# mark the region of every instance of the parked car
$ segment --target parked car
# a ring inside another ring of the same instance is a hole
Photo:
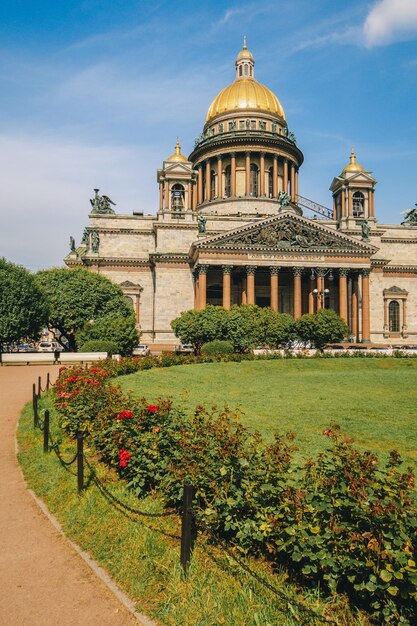
[[[22,352],[26,353],[37,352],[37,351],[36,347],[31,344],[24,343],[22,344],[18,344],[17,349],[18,352]]]
[[[148,345],[144,344],[140,344],[134,348],[132,352],[133,356],[149,356],[151,353],[149,348]]]
[[[41,341],[39,344],[38,348],[38,352],[61,352],[63,349],[61,345],[56,342],[52,341]]]
[[[180,344],[176,346],[175,347],[175,353],[178,354],[192,354],[194,353],[194,349],[192,345],[190,344]]]

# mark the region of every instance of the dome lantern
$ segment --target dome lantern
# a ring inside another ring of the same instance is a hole
[[[239,53],[235,63],[236,69],[236,80],[254,78],[254,66],[255,62],[252,53],[247,49],[246,40],[246,34],[244,38],[243,48]]]

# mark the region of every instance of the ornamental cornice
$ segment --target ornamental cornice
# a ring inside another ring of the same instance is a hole
[[[98,257],[89,257],[85,256],[83,260],[83,265],[96,265],[101,266],[105,265],[122,266],[149,267],[150,265],[149,260],[134,258]]]
[[[173,221],[172,223],[166,222],[156,222],[153,229],[171,229],[176,228],[174,229],[191,230],[197,230],[198,228],[197,222],[187,223],[178,223]],[[196,215],[196,211],[192,213]]]
[[[246,131],[241,134],[237,131],[235,132],[225,133],[208,138],[193,150],[189,157],[195,167],[198,162],[207,158],[207,154],[218,149],[228,152],[234,149],[240,152],[252,149],[256,146],[259,151],[269,147],[274,150],[280,150],[292,156],[299,166],[303,163],[304,157],[300,149],[293,143],[289,141],[284,137],[267,131],[262,132],[256,131]]]
[[[113,234],[142,235],[146,235],[148,236],[153,234],[153,228],[146,230],[141,230],[121,228],[95,227],[97,228],[93,229],[99,233],[104,234]]]
[[[381,243],[392,243],[411,244],[417,244],[417,237],[416,239],[402,238],[397,238],[392,237],[388,238],[381,238]]]
[[[417,265],[388,265],[384,267],[384,273],[397,273],[399,274],[404,273],[416,273],[417,275]]]
[[[190,259],[188,253],[151,253],[149,256],[150,262],[152,265],[159,263],[189,263]]]

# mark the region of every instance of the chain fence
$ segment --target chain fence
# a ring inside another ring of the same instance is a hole
[[[204,533],[213,543],[248,575],[263,587],[280,599],[292,613],[297,618],[294,608],[307,618],[329,626],[338,626],[338,622],[321,615],[301,602],[279,590],[267,580],[249,567],[249,565],[236,555],[231,544],[214,532],[192,505],[194,494],[194,488],[189,483],[185,483],[183,495],[181,536],[171,534],[159,529],[149,528],[172,539],[181,540],[181,553],[180,560],[185,574],[187,573],[198,531]],[[44,451],[53,450],[61,464],[67,469],[78,460],[78,490],[80,494],[84,489],[84,478],[83,473],[84,463],[89,470],[91,479],[101,494],[112,507],[128,516],[132,521],[138,521],[133,517],[160,519],[174,516],[180,513],[176,510],[171,510],[155,513],[140,510],[124,502],[109,490],[107,486],[98,478],[96,469],[84,453],[81,434],[77,439],[77,453],[69,460],[64,460],[59,445],[51,435],[49,427],[49,411],[45,411],[45,416],[42,423],[39,416],[38,403],[42,393],[48,392],[51,386],[48,373],[47,385],[43,389],[38,379],[38,391],[33,383],[33,401],[34,427],[38,429],[44,433]],[[277,606],[278,612],[285,612],[284,608]]]

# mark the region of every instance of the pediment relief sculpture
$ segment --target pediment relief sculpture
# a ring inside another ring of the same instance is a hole
[[[275,223],[260,224],[246,232],[242,232],[207,243],[208,246],[214,245],[218,247],[257,247],[274,248],[290,250],[328,249],[335,250],[353,250],[364,249],[360,244],[345,237],[341,237],[333,233],[301,221],[289,219]]]

